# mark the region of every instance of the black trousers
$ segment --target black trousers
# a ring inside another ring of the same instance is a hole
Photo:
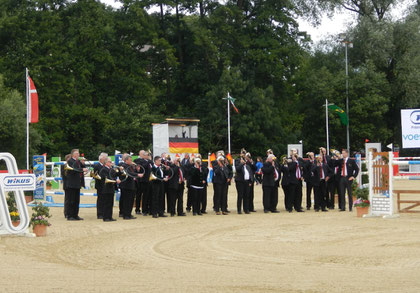
[[[68,188],[67,189],[68,202],[67,213],[68,217],[74,217],[74,218],[78,217],[79,212],[80,196],[80,189]]]
[[[205,185],[201,194],[200,203],[200,209],[202,213],[206,212],[207,202],[207,185]]]
[[[237,211],[241,213],[242,205],[245,212],[249,212],[250,189],[249,183],[248,181],[235,181],[237,192]]]
[[[166,197],[166,211],[169,212],[170,203],[169,190],[169,185],[167,181],[165,183],[165,181],[163,182],[164,188],[164,195],[165,193],[164,200]],[[165,206],[165,203],[162,204]]]
[[[187,193],[187,210],[191,210],[193,200],[192,197],[192,187],[190,186],[186,187],[188,188]]]
[[[311,195],[312,191],[314,188],[313,184],[310,182],[306,182],[306,206],[307,208],[311,208],[312,204]],[[314,192],[315,194],[315,191]]]
[[[158,213],[163,214],[165,210],[165,198],[166,194],[165,187],[165,183],[163,180],[161,183],[161,194],[159,198],[159,203],[160,207],[159,210],[162,211]]]
[[[278,202],[278,187],[276,186],[263,186],[263,206],[265,211],[272,211],[276,210]]]
[[[163,187],[163,183],[162,182],[158,180],[154,180],[152,184],[152,207],[151,211],[153,215],[162,215],[164,214],[164,210],[162,208],[161,201],[162,203],[162,198],[164,195],[162,191]]]
[[[199,189],[191,187],[190,187],[192,190],[191,197],[192,195],[192,205],[193,213],[201,213],[200,206],[200,200],[204,191],[204,189]]]
[[[135,190],[125,189],[121,189],[121,197],[123,200],[122,210],[122,214],[124,218],[133,216],[132,215],[133,204],[134,202]]]
[[[146,195],[147,198],[148,186],[148,182],[138,182],[137,184],[136,195],[135,199],[136,205],[135,211],[138,212],[140,211],[140,207],[144,208],[143,207],[143,204],[141,204],[144,199],[145,195]]]
[[[64,214],[66,219],[68,216],[68,210],[69,202],[69,198],[67,190],[67,189],[68,188],[64,189]]]
[[[284,208],[288,211],[294,210],[293,209],[293,198],[290,193],[290,185],[282,185],[281,188],[283,188],[284,198]]]
[[[352,186],[353,181],[349,181],[347,177],[341,177],[340,182],[340,189],[339,198],[341,209],[345,210],[345,198],[346,190],[347,190],[349,206],[349,210],[351,211],[352,210],[353,202],[352,193],[352,189],[351,184]]]
[[[295,201],[296,189],[298,188],[298,184],[289,184],[287,190],[288,188],[288,192],[287,209],[289,211],[293,210],[293,206],[295,205]]]
[[[99,218],[104,216],[104,200],[102,192],[103,191],[97,190],[97,204],[96,202],[97,210],[97,217]]]
[[[221,204],[226,206],[226,212],[228,208],[228,194],[229,186],[230,184],[228,183],[224,185],[225,189],[224,187],[223,193],[224,193],[222,197],[223,203]]]
[[[175,210],[179,215],[183,213],[183,198],[184,186],[183,184],[179,184],[177,189],[173,188],[169,188],[168,191],[170,199],[170,204],[169,211],[171,214],[175,214]]]
[[[102,193],[103,201],[103,205],[104,203],[103,210],[103,219],[112,219],[113,208],[114,202],[114,193],[104,193],[103,195]]]
[[[303,181],[299,180],[297,185],[295,185],[294,194],[294,207],[296,211],[301,210],[302,206],[302,182]]]
[[[328,181],[327,183],[327,187],[329,195],[329,198],[328,207],[333,208],[335,207],[335,194],[339,194],[339,184],[340,178],[338,177],[336,178],[335,176],[339,176],[338,175],[334,175],[334,177]],[[340,204],[339,205],[340,207]]]
[[[251,184],[249,191],[250,192],[249,197],[249,206],[248,210],[250,211],[254,211],[255,210],[254,203],[254,181],[252,181]]]
[[[224,184],[215,183],[213,184],[214,190],[214,198],[213,196],[214,203],[214,209],[216,212],[220,212],[220,210],[224,212],[228,211],[227,210],[227,207],[226,202],[227,204],[227,200],[225,197],[225,193],[226,185],[228,184],[224,183]]]
[[[319,186],[314,186],[315,198],[315,204],[314,208],[317,210],[321,209],[325,209],[327,205],[328,201],[327,182],[326,184],[325,180],[321,180],[319,184]]]
[[[153,195],[152,187],[152,183],[148,182],[145,182],[146,188],[145,186],[146,191],[143,193],[142,204],[142,212],[147,214],[150,213],[151,213],[152,207],[152,193]]]

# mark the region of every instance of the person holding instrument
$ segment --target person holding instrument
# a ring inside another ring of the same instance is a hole
[[[202,198],[202,194],[204,191],[204,186],[206,182],[206,176],[204,170],[201,165],[201,159],[197,157],[194,161],[194,166],[191,168],[190,173],[191,186],[190,186],[192,190],[191,197],[192,195],[192,201],[193,215],[202,215],[202,213],[200,207],[200,199]]]
[[[117,184],[122,183],[118,177],[120,175],[120,171],[118,168],[114,169],[112,167],[112,161],[110,157],[106,157],[104,162],[105,164],[101,170],[99,174],[101,178],[100,183],[103,186],[101,187],[103,200],[103,221],[106,222],[116,221],[116,219],[112,218],[112,214],[114,201],[114,195]]]
[[[80,154],[78,149],[73,149],[71,152],[71,157],[68,161],[65,167],[65,175],[67,179],[66,185],[67,189],[68,200],[67,215],[67,220],[72,221],[76,221],[83,220],[83,218],[79,217],[80,189],[82,186],[81,182],[84,180],[84,172],[87,172],[87,169],[82,167],[82,165],[79,159]]]
[[[328,211],[326,208],[328,204],[327,182],[331,175],[331,170],[328,164],[324,162],[323,157],[319,155],[316,159],[316,163],[312,165],[312,171],[314,175],[313,183],[314,187],[315,197],[315,203],[314,207],[316,212],[319,212],[320,208],[324,212]]]
[[[94,164],[93,171],[95,175],[94,180],[95,178],[95,188],[97,191],[97,205],[96,203],[97,209],[97,219],[103,219],[104,201],[103,202],[102,189],[103,186],[102,181],[100,175],[99,175],[102,168],[104,167],[106,159],[109,157],[106,153],[101,153],[98,159],[98,163]]]
[[[241,149],[241,156],[234,161],[236,172],[235,178],[235,182],[237,193],[237,213],[242,214],[241,208],[243,207],[245,214],[250,214],[249,207],[251,179],[251,174],[252,172],[250,166],[247,164],[245,156],[247,155],[245,149]]]
[[[152,172],[150,177],[155,178],[152,182],[152,210],[153,218],[166,217],[164,214],[164,205],[162,208],[161,202],[164,201],[164,194],[162,190],[164,187],[163,183],[168,181],[168,179],[165,175],[166,168],[162,164],[160,156],[154,156],[154,164],[152,167]]]
[[[177,211],[178,216],[183,216],[187,215],[183,211],[183,195],[184,191],[185,173],[180,163],[181,160],[180,157],[176,157],[171,167],[173,170],[173,174],[172,178],[168,182],[168,190],[170,199],[169,204],[169,211],[172,217],[175,215],[175,211]]]
[[[132,212],[134,200],[134,197],[136,189],[136,184],[135,179],[144,177],[144,173],[138,174],[132,161],[132,157],[128,154],[124,159],[122,166],[125,170],[126,174],[126,178],[122,181],[120,185],[121,191],[121,198],[123,201],[122,209],[123,219],[128,220],[134,219],[137,217],[132,216]]]

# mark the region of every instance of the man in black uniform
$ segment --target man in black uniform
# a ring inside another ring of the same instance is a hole
[[[170,201],[169,202],[170,205],[169,210],[171,216],[175,216],[175,211],[177,211],[178,216],[185,216],[185,213],[183,211],[183,195],[184,191],[185,173],[180,163],[180,157],[176,157],[173,164],[170,166],[173,170],[173,174],[172,178],[168,182],[168,189]]]
[[[79,159],[79,150],[74,148],[71,152],[71,157],[68,161],[68,166],[74,170],[66,170],[66,174],[67,182],[66,184],[67,188],[68,201],[67,214],[68,215],[67,220],[71,221],[82,220],[84,219],[78,216],[79,211],[80,195],[80,191],[82,179],[84,180],[84,172],[88,170],[82,167],[82,165]]]
[[[148,153],[144,150],[139,151],[139,157],[134,162],[138,165],[143,167],[144,171],[144,176],[141,178],[137,178],[136,205],[136,214],[141,214],[140,206],[140,202],[142,205],[143,215],[147,215],[150,211],[150,201],[149,192],[150,184],[149,180],[151,169],[151,164],[148,158]]]
[[[263,178],[263,199],[264,213],[272,212],[273,213],[278,213],[277,209],[278,199],[278,193],[279,181],[281,178],[281,174],[279,169],[278,169],[274,160],[275,156],[273,154],[269,154],[262,168]]]
[[[104,199],[103,201],[102,193],[102,189],[103,185],[100,178],[100,174],[99,176],[101,170],[104,166],[105,160],[107,159],[108,155],[105,153],[101,153],[98,159],[98,163],[95,164],[93,168],[95,183],[95,188],[97,191],[97,219],[103,219]]]
[[[301,205],[302,203],[302,180],[303,168],[304,162],[303,164],[303,159],[299,157],[296,150],[292,148],[291,153],[291,157],[289,160],[290,183],[289,187],[292,194],[293,192],[294,207],[297,212],[304,212]]]
[[[163,182],[169,181],[165,175],[166,168],[162,166],[161,157],[157,156],[154,159],[154,164],[152,167],[152,174],[157,178],[152,181],[152,210],[153,218],[166,217],[164,213],[164,206],[162,207],[161,203],[163,199],[164,194],[162,190],[164,187]]]
[[[223,215],[227,215],[227,200],[225,197],[225,191],[227,187],[229,175],[229,171],[226,166],[224,157],[220,155],[219,157],[218,155],[215,165],[212,161],[214,173],[213,177],[214,199],[214,209],[217,215],[221,215],[220,209],[222,211]]]
[[[308,154],[307,152],[308,159],[304,164],[303,173],[303,177],[306,184],[306,206],[307,210],[310,210],[312,205],[312,198],[311,196],[314,185],[313,184],[313,177],[312,168],[315,163],[315,156],[313,152],[309,152]],[[314,198],[315,196],[315,191],[314,193]]]
[[[100,183],[102,184],[101,191],[102,189],[103,205],[103,221],[105,222],[116,221],[116,219],[112,218],[113,205],[114,201],[114,196],[116,184],[121,182],[118,177],[119,173],[112,169],[112,159],[107,157],[105,160],[105,165],[101,170],[99,174],[101,178]]]
[[[354,160],[348,157],[348,150],[343,148],[342,153],[342,159],[338,160],[338,165],[340,169],[339,170],[341,175],[340,184],[340,193],[339,197],[341,207],[340,211],[345,211],[345,195],[347,190],[349,206],[349,210],[351,213],[353,204],[352,195],[352,186],[353,180],[357,177],[359,170],[358,166]]]
[[[126,170],[127,178],[123,181],[122,181],[120,185],[121,191],[121,199],[123,200],[122,211],[123,217],[125,220],[136,219],[131,215],[134,201],[134,199],[136,188],[136,183],[134,179],[140,178],[144,176],[144,174],[138,174],[132,170],[130,176]],[[124,169],[128,170],[128,168],[132,168],[132,158],[129,154],[128,156],[126,156],[122,165]],[[138,178],[134,178],[135,175]]]
[[[237,193],[237,213],[242,215],[241,207],[243,202],[243,209],[246,215],[250,213],[249,208],[250,193],[251,181],[251,176],[252,172],[250,166],[246,164],[245,153],[241,153],[241,156],[234,161],[236,172],[235,178],[235,182]]]

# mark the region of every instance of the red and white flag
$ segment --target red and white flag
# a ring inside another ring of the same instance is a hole
[[[29,123],[37,123],[39,119],[38,95],[34,84],[32,80],[29,75],[28,73],[27,76],[26,80],[27,86],[27,94],[26,92],[27,98],[27,115]]]

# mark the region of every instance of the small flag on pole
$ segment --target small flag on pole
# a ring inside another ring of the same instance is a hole
[[[37,91],[34,84],[34,83],[28,73],[27,78],[27,85],[28,87],[27,92],[28,114],[27,112],[28,122],[31,123],[36,123],[39,121],[39,117],[38,96]]]
[[[344,110],[337,106],[338,105],[333,104],[329,104],[327,108],[338,114],[340,118],[342,124],[344,125],[348,125],[348,117]]]
[[[233,159],[230,153],[229,152],[226,156],[227,159],[229,160],[230,164],[233,164]]]

